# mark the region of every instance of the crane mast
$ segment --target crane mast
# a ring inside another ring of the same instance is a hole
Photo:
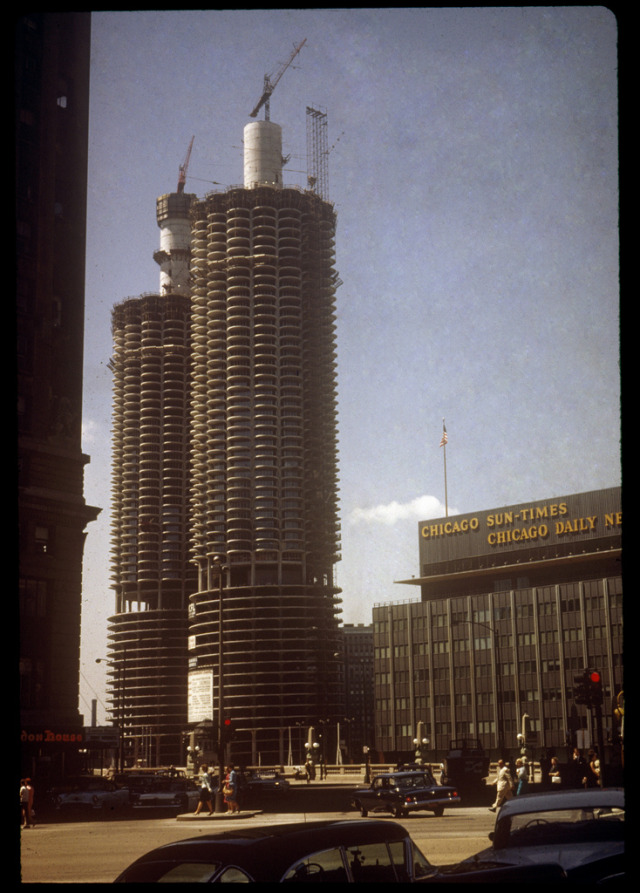
[[[194,136],[192,136],[184,161],[179,169],[179,175],[177,187],[177,192],[182,193],[185,187],[187,170],[194,140]]]
[[[251,111],[250,116],[255,118],[263,105],[265,109],[265,120],[270,121],[270,98],[277,84],[283,75],[300,51],[306,42],[306,37],[299,45],[295,47],[287,62],[283,64],[273,79],[268,75],[264,75],[264,80],[263,93],[254,109]]]

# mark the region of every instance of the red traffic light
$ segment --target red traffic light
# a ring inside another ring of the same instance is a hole
[[[227,718],[228,719],[224,719],[223,724],[228,727],[231,726],[231,720]]]
[[[601,677],[600,673],[596,671],[592,671],[589,675],[589,679],[591,683],[597,684],[601,681]]]

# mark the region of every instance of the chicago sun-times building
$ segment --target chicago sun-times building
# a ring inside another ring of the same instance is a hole
[[[453,738],[477,738],[495,759],[499,752],[516,753],[523,728],[534,756],[570,745],[588,746],[597,742],[588,709],[573,702],[574,677],[586,668],[599,669],[603,677],[605,742],[612,731],[611,703],[623,687],[621,534],[622,530],[621,489],[617,487],[420,522],[419,527],[420,575],[399,582],[420,587],[420,599],[375,605],[373,610],[376,719],[376,749],[386,757],[413,752],[415,736],[428,738],[427,759],[441,759]]]

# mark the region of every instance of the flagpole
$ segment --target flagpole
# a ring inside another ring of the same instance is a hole
[[[446,454],[446,445],[448,440],[445,423],[445,419],[443,417],[443,433],[441,441],[441,445],[443,448],[444,470],[444,480],[445,502],[445,516],[448,517],[448,506],[447,483]]]

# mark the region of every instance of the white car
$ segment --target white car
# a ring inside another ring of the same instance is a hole
[[[199,799],[199,787],[193,782],[185,778],[175,778],[164,776],[146,776],[148,777],[131,779],[129,783],[131,805],[134,809],[145,808],[170,808],[182,813],[194,811]]]
[[[101,776],[78,776],[66,780],[52,791],[54,805],[57,810],[72,811],[100,810],[104,813],[121,812],[129,806],[129,791],[125,788],[120,788],[113,782]]]

